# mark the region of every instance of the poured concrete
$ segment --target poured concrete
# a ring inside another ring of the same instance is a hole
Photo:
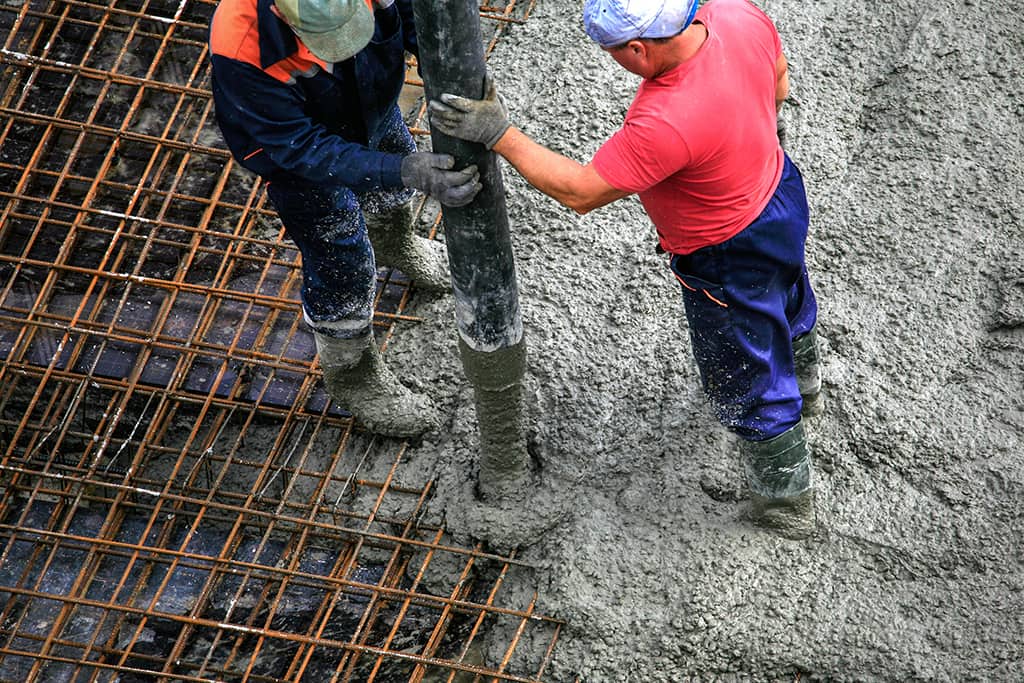
[[[1024,141],[1024,22],[1012,0],[865,3],[776,1],[764,5],[777,21],[793,71],[788,148],[805,175],[812,212],[809,261],[820,303],[826,411],[807,425],[818,473],[820,533],[808,542],[786,541],[756,530],[743,518],[746,502],[733,442],[714,422],[700,392],[677,286],[654,246],[654,231],[634,197],[580,217],[530,188],[507,166],[505,175],[528,353],[525,395],[533,452],[543,468],[527,502],[499,507],[472,502],[477,440],[472,390],[460,368],[451,298],[415,300],[412,311],[427,321],[400,329],[386,357],[432,387],[447,415],[446,427],[409,453],[412,466],[439,479],[435,509],[456,535],[488,537],[495,546],[522,545],[521,557],[539,568],[528,580],[509,581],[502,591],[539,592],[539,609],[568,620],[547,675],[553,681],[791,680],[801,671],[805,680],[1019,680],[1024,670],[1024,462],[1024,218]],[[516,124],[540,141],[585,162],[622,119],[638,81],[585,39],[576,1],[540,0],[530,20],[506,32],[488,62]]]

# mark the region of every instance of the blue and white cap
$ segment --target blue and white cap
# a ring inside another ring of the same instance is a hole
[[[585,0],[583,15],[584,28],[590,38],[604,48],[614,47],[639,38],[661,38],[674,36],[682,31],[692,22],[698,6],[698,0]]]

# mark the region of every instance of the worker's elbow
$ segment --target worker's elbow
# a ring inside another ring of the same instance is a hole
[[[599,208],[616,198],[615,194],[609,194],[606,187],[594,183],[587,178],[574,178],[548,193],[563,205],[580,215],[584,215],[595,209]]]
[[[597,207],[591,205],[580,203],[567,203],[566,205],[575,212],[579,215],[585,215]]]
[[[607,202],[602,200],[599,196],[589,194],[585,192],[576,191],[568,193],[561,200],[563,204],[580,215],[584,215],[602,206]]]

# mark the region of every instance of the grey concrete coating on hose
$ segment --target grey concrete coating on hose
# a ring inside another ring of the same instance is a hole
[[[478,491],[485,500],[494,501],[503,496],[516,496],[528,482],[529,463],[523,425],[522,384],[527,359],[526,344],[523,340],[513,346],[490,352],[473,351],[460,336],[459,345],[463,368],[473,389],[480,436]]]
[[[475,392],[479,432],[479,494],[490,502],[516,490],[529,470],[520,406],[520,386],[525,368],[525,348],[515,268],[501,172],[495,157],[480,145],[455,139],[433,130],[431,140],[434,150],[452,155],[459,167],[472,163],[480,170],[481,191],[466,207],[447,207],[444,215],[457,329],[465,372]],[[458,0],[417,0],[413,4],[416,19],[419,65],[427,98],[446,91],[464,93],[480,89],[486,70],[476,5]]]
[[[414,300],[413,312],[427,320],[394,336],[387,360],[411,368],[439,400],[449,423],[414,452],[418,469],[438,480],[437,505],[455,535],[488,537],[493,545],[521,545],[520,556],[540,569],[503,590],[538,593],[539,607],[568,621],[547,674],[551,681],[792,680],[799,670],[803,680],[1019,680],[1024,670],[1024,454],[1024,182],[1024,26],[1017,3],[968,1],[857,3],[776,0],[763,5],[777,22],[791,66],[793,102],[787,104],[789,151],[804,173],[813,217],[807,255],[819,301],[826,409],[806,427],[817,470],[819,533],[807,542],[791,542],[757,531],[747,522],[734,441],[715,422],[700,393],[677,286],[654,249],[654,230],[634,197],[580,217],[533,190],[507,165],[504,170],[528,355],[524,388],[528,430],[538,444],[539,476],[522,503],[489,506],[473,501],[476,430],[472,391],[461,369],[451,298]],[[621,121],[638,82],[585,38],[576,1],[540,0],[529,21],[506,32],[488,62],[515,124],[540,141],[584,163]]]

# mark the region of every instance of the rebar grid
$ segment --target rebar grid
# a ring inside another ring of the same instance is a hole
[[[14,681],[541,681],[562,624],[536,612],[536,598],[520,603],[501,590],[507,576],[522,569],[517,558],[452,543],[430,513],[431,485],[405,464],[405,445],[363,433],[327,397],[298,301],[299,261],[256,179],[238,167],[225,151],[213,119],[206,36],[215,3],[210,0],[25,0],[0,0],[2,86],[0,98],[0,679]],[[385,340],[399,332],[411,286],[401,272],[379,272],[374,325]],[[507,25],[527,20],[531,7],[482,6],[489,53]],[[424,135],[419,83],[412,74],[404,101],[414,134]],[[439,208],[427,202],[423,207],[431,237],[440,224]]]

